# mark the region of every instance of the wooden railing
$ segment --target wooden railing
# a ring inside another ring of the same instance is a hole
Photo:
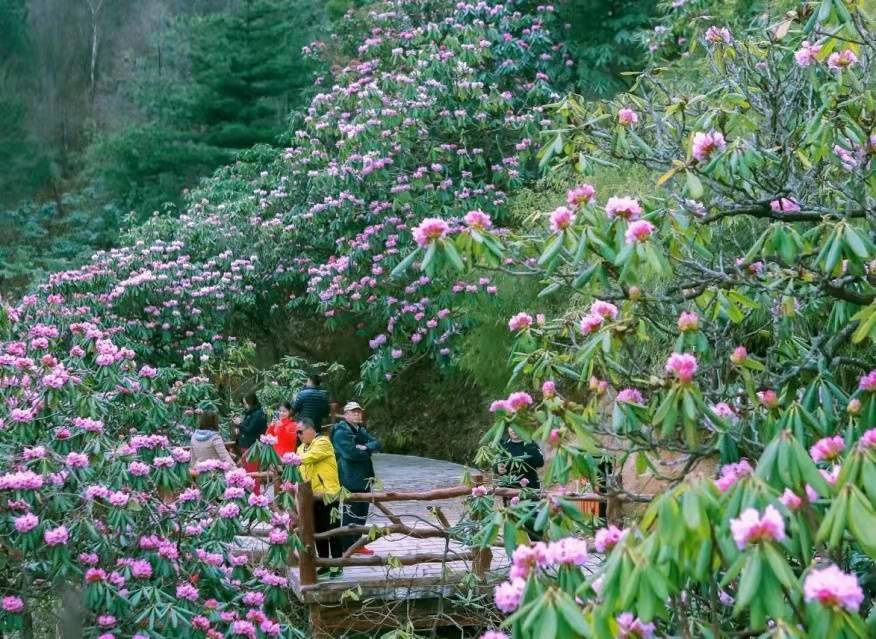
[[[386,504],[390,502],[433,501],[465,497],[471,494],[471,487],[463,485],[417,492],[381,492],[353,493],[346,496],[343,503],[360,502],[370,503],[386,517],[390,523],[382,526],[350,525],[336,527],[326,531],[316,532],[314,521],[314,496],[310,483],[300,482],[297,489],[298,531],[304,548],[299,554],[299,578],[303,591],[313,589],[317,583],[317,569],[324,567],[382,566],[389,565],[411,565],[452,561],[472,561],[472,573],[482,578],[489,570],[492,562],[492,552],[490,548],[474,548],[466,550],[451,550],[448,543],[455,538],[450,526],[439,507],[434,510],[440,525],[429,522],[428,526],[411,526],[404,523],[401,516],[390,510]],[[393,534],[399,534],[414,538],[442,538],[446,541],[444,552],[420,553],[404,556],[379,556],[353,557],[357,550],[374,539]],[[316,550],[316,541],[359,534],[360,538],[346,550],[341,558],[329,558],[319,557]],[[520,489],[497,487],[490,490],[492,496],[510,498],[519,495]],[[604,497],[597,494],[588,494],[575,497],[595,501],[604,501]],[[481,478],[476,476],[476,483],[480,483]]]

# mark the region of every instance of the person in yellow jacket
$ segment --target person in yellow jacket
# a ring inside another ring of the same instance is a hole
[[[340,491],[340,484],[336,459],[334,449],[328,436],[318,435],[313,421],[306,417],[298,419],[297,431],[301,444],[297,451],[301,461],[299,469],[303,481],[310,482],[314,495],[314,527],[316,532],[323,532],[332,529],[331,513],[334,507],[333,503]],[[316,541],[317,553],[320,557],[340,558],[342,554],[341,539],[337,536]],[[342,568],[319,569],[318,574],[327,574],[332,578],[342,575]]]

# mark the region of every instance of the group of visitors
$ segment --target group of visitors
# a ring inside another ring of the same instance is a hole
[[[235,447],[243,460],[248,450],[266,433],[276,440],[273,446],[280,458],[289,452],[299,455],[301,478],[310,483],[314,495],[314,520],[316,533],[333,529],[332,515],[342,487],[351,492],[370,491],[375,475],[371,455],[381,449],[378,441],[364,426],[364,410],[356,401],[344,404],[342,417],[335,423],[330,422],[331,413],[328,393],[322,388],[319,375],[311,375],[293,403],[283,402],[277,408],[274,421],[268,424],[267,417],[254,392],[244,397],[244,413],[239,423]],[[191,439],[193,468],[198,462],[213,459],[233,465],[234,461],[218,431],[218,413],[206,411],[199,415],[198,426]],[[357,533],[317,541],[317,552],[320,557],[339,558],[360,539],[361,534]],[[368,517],[369,502],[343,503],[340,522],[342,526],[364,526]],[[242,466],[250,473],[259,472],[258,461],[245,461]],[[318,572],[334,578],[342,573],[342,568],[326,568]],[[374,552],[362,545],[353,552],[370,556]],[[256,482],[253,491],[260,495],[260,482]]]

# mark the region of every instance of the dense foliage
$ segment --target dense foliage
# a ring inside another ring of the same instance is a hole
[[[501,536],[514,561],[511,578],[495,595],[513,636],[867,636],[874,632],[872,576],[876,525],[874,299],[872,30],[859,4],[824,0],[775,17],[748,3],[671,2],[658,29],[639,36],[656,61],[623,96],[592,103],[558,94],[574,76],[565,48],[557,43],[558,11],[547,3],[408,1],[385,2],[350,14],[338,28],[340,42],[313,44],[306,53],[337,65],[293,126],[286,150],[257,146],[192,190],[184,215],[153,218],[81,268],[56,273],[22,301],[4,307],[0,361],[4,392],[0,446],[0,586],[4,629],[26,627],[30,610],[68,588],[84,592],[84,636],[290,636],[282,565],[297,542],[287,510],[294,504],[295,459],[281,465],[261,443],[252,454],[283,469],[285,483],[276,505],[251,494],[246,476],[203,467],[193,487],[183,443],[199,410],[220,399],[207,374],[220,377],[242,351],[237,341],[274,324],[325,320],[329,331],[355,331],[374,353],[362,368],[363,389],[378,390],[412,364],[429,358],[448,368],[460,359],[461,336],[476,322],[494,323],[498,286],[521,292],[537,283],[541,296],[500,320],[514,336],[508,397],[492,404],[497,420],[484,442],[493,445],[509,425],[553,450],[544,482],[554,489],[580,477],[597,483],[602,458],[615,460],[605,489],[611,497],[650,501],[622,482],[632,474],[651,474],[667,487],[628,528],[594,528],[562,495],[518,501],[499,511],[483,486],[471,498],[470,541],[487,545]],[[508,214],[515,191],[535,183],[544,168],[554,180],[575,180],[564,205],[518,220]],[[271,549],[259,564],[247,563],[233,539],[257,522],[272,523]],[[602,192],[581,175],[608,171],[653,177],[630,191]],[[204,95],[238,95],[239,85],[207,73]],[[275,376],[293,384],[301,372],[281,365]],[[528,544],[533,527],[546,541]],[[249,109],[232,99],[234,117]]]
[[[550,542],[517,546],[510,580],[496,589],[496,602],[514,636],[656,637],[670,636],[871,637],[876,630],[873,581],[876,550],[874,327],[874,152],[873,39],[869,19],[857,4],[825,1],[786,15],[768,30],[734,31],[714,22],[699,32],[699,58],[684,61],[704,76],[695,92],[682,92],[659,68],[640,76],[633,91],[608,102],[585,104],[572,97],[557,104],[543,159],[572,174],[596,170],[606,163],[653,170],[656,186],[638,193],[599,193],[585,182],[568,191],[566,204],[544,214],[544,226],[500,237],[472,217],[467,229],[434,231],[425,246],[438,257],[426,266],[434,270],[453,267],[455,252],[475,235],[499,243],[508,271],[542,282],[545,296],[563,294],[577,301],[564,316],[546,317],[527,307],[507,320],[514,334],[512,394],[492,404],[497,420],[486,441],[497,441],[508,425],[554,450],[546,482],[561,487],[577,477],[599,482],[597,459],[606,454],[616,461],[605,490],[617,499],[652,501],[628,528],[598,529],[592,547],[578,536],[588,528],[563,497],[521,502],[495,514],[481,541],[524,539],[528,519]],[[622,484],[637,473],[658,478],[666,490],[652,499]],[[494,265],[493,253],[474,251],[470,264]],[[605,561],[591,575],[593,547]]]

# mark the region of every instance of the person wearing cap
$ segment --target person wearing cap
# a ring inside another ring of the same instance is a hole
[[[356,402],[348,402],[343,408],[343,418],[333,427],[331,439],[336,454],[341,485],[350,492],[367,492],[370,488],[375,476],[371,455],[381,449],[377,439],[367,431],[363,424],[363,408]],[[345,503],[342,515],[342,525],[365,525],[369,509],[368,502]],[[346,536],[341,542],[345,552],[360,538],[359,534]],[[371,550],[364,547],[356,551],[367,555],[374,554]]]

